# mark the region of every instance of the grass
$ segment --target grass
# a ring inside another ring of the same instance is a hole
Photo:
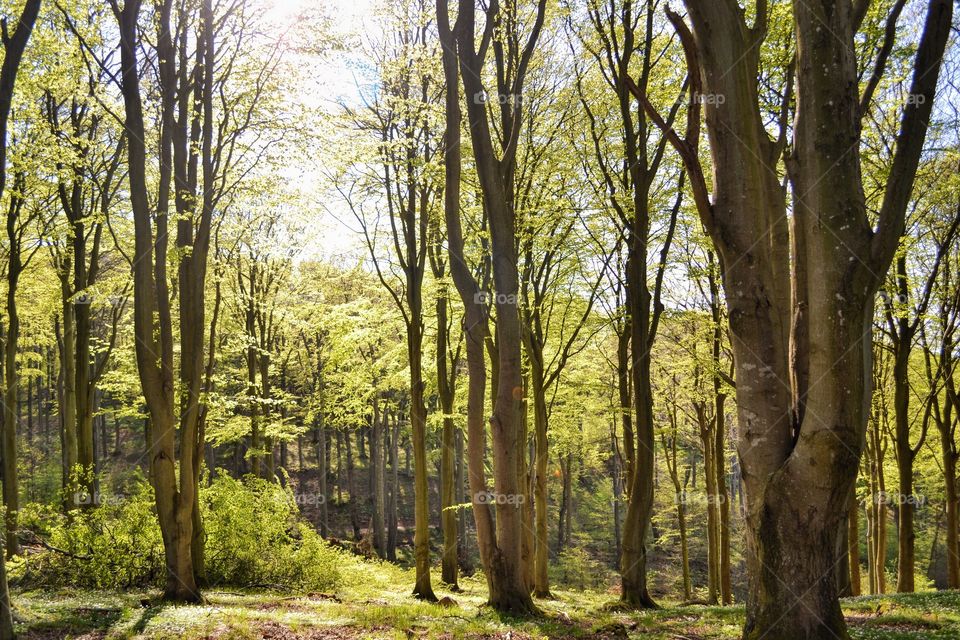
[[[386,564],[363,564],[358,566],[338,594],[296,594],[208,590],[204,605],[176,606],[158,602],[156,592],[128,593],[69,590],[12,592],[18,633],[23,640],[102,640],[136,639],[141,640],[223,640],[369,638],[494,638],[499,639],[552,638],[642,638],[646,640],[739,638],[743,612],[742,607],[668,606],[656,611],[624,612],[609,606],[616,596],[608,592],[554,590],[555,599],[538,602],[544,614],[538,618],[518,619],[500,616],[484,605],[485,583],[475,579],[463,580],[461,593],[437,592],[455,598],[456,605],[446,606],[417,601],[409,595],[412,573]],[[843,605],[852,637],[858,640],[948,639],[960,637],[960,592],[950,591],[888,596],[869,596],[845,600]]]

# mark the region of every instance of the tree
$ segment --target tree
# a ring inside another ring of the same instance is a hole
[[[862,446],[869,386],[869,339],[874,296],[896,251],[929,119],[952,12],[951,2],[930,1],[917,52],[908,103],[904,106],[892,168],[875,229],[866,213],[857,146],[870,95],[858,96],[858,69],[853,41],[867,3],[808,4],[794,1],[797,94],[792,147],[785,159],[793,200],[791,229],[777,165],[787,143],[790,102],[782,99],[777,139],[769,138],[759,97],[760,45],[768,35],[770,7],[760,2],[752,28],[735,2],[686,0],[692,34],[677,14],[667,14],[682,38],[694,92],[707,97],[704,106],[714,167],[712,199],[697,154],[696,122],[689,121],[686,140],[663,126],[687,167],[698,212],[719,252],[729,313],[738,384],[739,448],[747,507],[749,589],[744,637],[831,638],[847,636],[834,577],[836,540],[844,518]],[[666,125],[640,91],[635,92],[658,125]]]
[[[161,117],[158,178],[155,209],[151,209],[146,168],[147,152],[140,75],[138,24],[141,0],[128,0],[121,9],[116,0],[110,2],[119,26],[122,71],[121,88],[124,103],[129,187],[135,227],[134,278],[134,309],[138,371],[151,419],[150,467],[167,566],[165,598],[181,601],[201,600],[192,553],[195,503],[197,498],[201,445],[199,441],[199,409],[204,359],[204,289],[213,209],[213,113],[214,21],[211,0],[203,2],[196,48],[196,82],[184,52],[178,54],[190,25],[187,14],[180,14],[173,20],[173,0],[161,0],[156,7],[158,75]],[[168,287],[168,222],[171,186],[175,187],[176,197],[181,365],[177,384],[174,379],[172,303]],[[196,212],[197,173],[196,168],[198,149],[201,155],[203,196]],[[179,430],[174,412],[175,383],[181,388]]]
[[[437,388],[443,423],[441,441],[441,527],[443,535],[442,581],[458,590],[459,538],[458,524],[456,468],[462,462],[457,443],[460,433],[455,423],[454,406],[456,387],[462,340],[452,341],[454,317],[449,314],[449,285],[446,280],[448,269],[442,246],[444,237],[440,220],[434,215],[429,222],[430,241],[427,249],[432,273],[437,284],[435,305],[437,336],[435,350]]]
[[[2,447],[3,469],[3,496],[6,509],[5,526],[6,558],[20,553],[20,546],[16,535],[19,504],[16,428],[19,379],[16,360],[20,330],[16,296],[19,279],[29,260],[22,255],[22,238],[35,214],[28,214],[26,220],[22,215],[25,199],[22,193],[24,176],[20,175],[17,180],[22,182],[8,196],[6,223],[8,262],[6,270],[7,287],[6,300],[6,330],[3,339],[4,362],[3,375]],[[11,35],[8,31],[6,17],[2,21],[4,58],[0,70],[0,197],[5,194],[7,183],[7,147],[8,123],[17,77],[23,56],[40,8],[40,0],[27,0]],[[5,572],[0,572],[3,583],[2,590],[6,593]],[[4,633],[5,620],[0,619],[0,634]],[[9,606],[6,606],[2,617],[9,617]]]
[[[63,337],[64,403],[62,414],[64,425],[64,499],[66,508],[96,504],[97,486],[95,467],[93,424],[97,383],[103,375],[116,338],[119,317],[123,309],[124,295],[112,302],[113,320],[107,349],[100,355],[91,353],[91,341],[94,336],[92,312],[95,292],[101,276],[105,225],[122,178],[119,171],[126,143],[122,134],[115,135],[93,97],[77,98],[78,86],[72,86],[73,97],[61,99],[47,88],[42,109],[57,142],[64,147],[65,160],[58,162],[57,194],[67,227],[65,247],[53,247],[61,281]],[[89,87],[104,81],[104,75],[88,78]]]
[[[590,2],[587,6],[589,25],[578,37],[598,66],[604,81],[617,97],[611,117],[590,106],[582,77],[578,77],[578,92],[589,123],[596,168],[597,190],[605,195],[613,212],[613,222],[625,239],[627,252],[623,277],[628,334],[624,333],[624,349],[630,348],[632,393],[621,394],[633,401],[629,436],[626,431],[628,505],[624,525],[621,557],[622,603],[632,607],[656,607],[646,588],[646,539],[653,511],[654,450],[656,445],[651,384],[651,353],[659,325],[664,277],[682,195],[684,176],[680,177],[676,204],[670,211],[655,273],[651,275],[649,267],[657,205],[654,196],[667,145],[666,135],[651,141],[652,128],[643,111],[634,110],[630,87],[632,74],[638,74],[638,89],[646,94],[657,65],[665,56],[655,44],[654,23],[655,2],[647,1],[639,8],[630,0],[619,3]],[[682,101],[675,100],[666,119],[669,124],[675,118]],[[608,139],[616,135],[616,146],[611,150]]]
[[[914,462],[925,440],[930,417],[929,402],[921,420],[921,432],[914,445],[911,441],[910,390],[910,373],[911,357],[919,328],[925,317],[945,257],[952,248],[960,222],[960,217],[955,219],[938,233],[933,231],[934,254],[924,273],[914,273],[912,279],[919,279],[920,291],[914,291],[908,278],[908,247],[903,247],[895,260],[893,279],[889,291],[896,294],[883,296],[884,312],[894,360],[893,370],[895,433],[894,443],[898,472],[898,495],[897,506],[898,540],[897,592],[914,592],[915,556],[915,537],[914,518],[916,503],[913,487],[914,479]]]
[[[426,434],[427,416],[423,370],[424,315],[423,306],[423,286],[428,251],[430,211],[439,189],[430,176],[438,143],[433,135],[430,108],[436,97],[436,89],[431,80],[431,70],[426,65],[431,53],[428,26],[423,19],[425,4],[415,3],[400,9],[402,24],[389,26],[395,30],[389,58],[381,64],[383,91],[374,104],[370,105],[368,117],[354,116],[359,128],[371,130],[378,136],[376,190],[383,196],[389,230],[388,243],[392,248],[388,259],[378,253],[376,225],[365,217],[362,209],[351,204],[355,217],[362,227],[365,241],[379,279],[392,298],[406,325],[410,392],[410,418],[415,480],[415,540],[416,583],[413,592],[420,599],[436,600],[430,577],[430,525]]]
[[[497,503],[497,533],[493,541],[485,572],[495,575],[490,580],[490,603],[499,610],[526,614],[536,610],[525,582],[521,558],[522,542],[522,504],[519,471],[524,463],[524,441],[520,440],[523,405],[523,378],[521,366],[522,333],[518,310],[519,278],[516,239],[515,183],[517,147],[524,121],[522,114],[522,96],[527,72],[545,20],[547,2],[540,0],[529,14],[517,2],[491,3],[485,10],[486,18],[478,47],[475,30],[476,20],[474,3],[460,0],[455,32],[461,79],[467,100],[467,112],[473,152],[486,218],[489,224],[496,314],[497,385],[491,421],[494,461],[494,486]],[[495,109],[499,111],[498,139],[496,145],[488,118],[486,92],[482,80],[487,53],[491,47],[496,61]],[[526,40],[522,41],[524,24],[529,24]],[[483,301],[475,298],[471,304],[479,304]]]

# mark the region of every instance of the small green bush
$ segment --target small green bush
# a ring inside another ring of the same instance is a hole
[[[342,582],[339,567],[343,560],[342,554],[327,544],[309,525],[302,522],[292,492],[278,484],[250,476],[240,481],[222,473],[201,495],[207,539],[206,550],[207,573],[211,583],[266,587],[277,586],[315,590],[333,590]]]
[[[25,583],[38,586],[73,586],[89,588],[128,588],[134,586],[159,584],[165,574],[162,541],[153,506],[153,492],[146,480],[141,477],[128,485],[130,495],[101,495],[99,506],[86,510],[72,510],[67,516],[46,505],[28,504],[20,511],[21,525],[27,531],[26,542],[42,544],[38,553],[27,553],[20,567],[13,570],[12,576]]]
[[[568,547],[562,551],[556,562],[550,566],[551,580],[557,585],[582,590],[589,588],[593,589],[607,586],[610,581],[610,571],[583,549],[578,547]]]
[[[62,514],[50,506],[31,503],[21,509],[20,518],[29,552],[11,566],[11,580],[26,587],[75,587],[100,589],[162,586],[165,574],[163,548],[151,485],[141,476],[126,484],[125,494],[101,495],[99,507]],[[211,586],[264,587],[326,591],[336,589],[342,582],[340,567],[346,562],[358,562],[327,544],[312,527],[301,520],[292,492],[276,483],[250,477],[238,480],[221,473],[210,485],[201,489],[200,498],[206,536],[205,555],[207,580]]]

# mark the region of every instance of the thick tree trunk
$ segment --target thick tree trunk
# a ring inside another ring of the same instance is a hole
[[[526,493],[518,477],[519,457],[525,455],[526,443],[520,439],[523,393],[521,352],[522,338],[518,309],[519,283],[512,190],[515,164],[515,147],[504,149],[504,158],[497,158],[485,104],[477,99],[466,100],[474,156],[491,237],[491,260],[497,316],[497,380],[491,426],[494,464],[494,500],[496,504],[496,531],[494,535],[489,510],[477,507],[487,496],[483,473],[483,392],[485,369],[482,357],[483,335],[475,325],[486,328],[485,311],[480,291],[464,261],[463,240],[459,220],[460,156],[450,157],[450,150],[458,148],[460,115],[455,50],[459,55],[464,94],[476,97],[485,93],[480,77],[484,61],[475,48],[475,6],[466,0],[460,0],[454,50],[454,32],[449,29],[446,6],[438,1],[438,19],[444,46],[444,71],[447,82],[445,147],[447,152],[445,167],[446,180],[445,208],[453,278],[466,308],[468,363],[470,379],[468,410],[471,485],[481,551],[490,594],[490,604],[500,612],[526,614],[537,611],[524,580],[522,560],[523,533],[522,498]],[[534,25],[521,55],[528,61],[545,19],[545,1],[539,1]],[[518,104],[504,107],[510,131],[500,132],[512,139],[522,122]],[[522,91],[527,62],[513,69],[517,76],[510,82],[517,94]],[[500,20],[495,4],[490,6],[486,20]]]
[[[835,570],[837,538],[856,475],[867,417],[874,294],[896,251],[928,121],[952,9],[949,0],[932,1],[918,51],[911,93],[924,98],[906,106],[892,168],[876,232],[867,218],[858,157],[861,112],[854,41],[856,22],[851,3],[793,3],[797,49],[797,102],[791,153],[786,163],[794,197],[792,238],[788,228],[784,192],[775,169],[786,142],[787,122],[781,122],[781,139],[770,140],[758,99],[759,50],[769,22],[765,3],[753,29],[746,25],[743,12],[733,3],[685,0],[695,37],[676,14],[667,14],[680,34],[688,60],[692,91],[724,99],[704,103],[713,159],[712,198],[698,159],[698,108],[692,102],[686,140],[671,138],[689,171],[700,217],[720,252],[736,368],[739,448],[746,505],[748,592],[744,638],[831,639],[848,637],[837,597]]]

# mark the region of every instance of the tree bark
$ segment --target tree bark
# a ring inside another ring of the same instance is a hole
[[[372,539],[374,548],[380,557],[385,557],[386,546],[385,542],[384,519],[384,468],[382,464],[382,446],[385,417],[380,409],[379,398],[375,398],[371,420],[370,441],[370,467],[373,485],[372,504]]]
[[[793,2],[797,42],[797,113],[793,128],[794,146],[786,162],[795,199],[793,211],[795,234],[791,244],[783,192],[774,168],[785,145],[786,122],[777,141],[769,138],[758,102],[758,46],[766,35],[767,5],[762,3],[754,28],[749,28],[735,3],[685,0],[694,36],[676,14],[668,14],[681,36],[695,92],[723,98],[704,103],[713,159],[713,197],[709,194],[696,151],[698,110],[691,104],[686,140],[672,133],[671,140],[687,166],[699,214],[720,253],[735,358],[740,436],[739,448],[746,502],[748,593],[744,638],[810,639],[847,637],[834,572],[836,542],[858,465],[866,420],[871,351],[869,347],[874,295],[894,255],[904,223],[905,212],[927,126],[953,7],[948,0],[931,1],[917,57],[911,93],[925,99],[905,107],[890,177],[876,232],[867,219],[860,172],[860,111],[853,41],[856,21],[849,2],[827,6]],[[803,307],[793,309],[792,286],[802,290]]]
[[[851,500],[848,512],[847,532],[848,548],[848,560],[850,591],[850,596],[859,596],[862,592],[859,541],[859,505],[855,493]]]

